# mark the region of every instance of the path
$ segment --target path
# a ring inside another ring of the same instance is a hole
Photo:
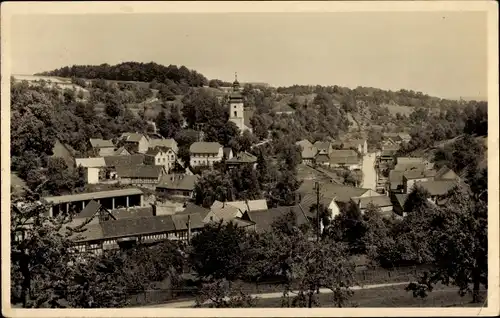
[[[146,307],[147,308],[191,308],[195,306],[195,300],[185,301],[173,302],[155,305],[140,307],[142,308]],[[401,282],[399,283],[393,283],[377,284],[361,286],[354,286],[349,289],[353,290],[372,289],[385,287],[392,286],[404,285],[410,282]],[[253,297],[260,299],[266,299],[281,298],[284,294],[281,292],[275,292],[271,293],[267,293],[255,294],[249,296]],[[332,290],[324,288],[320,289],[320,294],[327,294],[332,293]],[[297,291],[291,293],[297,293]]]
[[[361,188],[376,190],[377,184],[377,173],[375,167],[376,154],[374,153],[369,153],[363,156],[362,168],[363,178],[362,184]]]

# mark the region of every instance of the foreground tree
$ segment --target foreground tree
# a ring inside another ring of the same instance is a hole
[[[487,259],[487,202],[475,199],[466,187],[456,187],[448,196],[446,205],[431,211],[427,215],[427,222],[428,229],[426,233],[429,243],[428,247],[435,269],[427,273],[417,282],[410,284],[406,289],[413,291],[415,296],[425,297],[438,281],[444,284],[457,286],[461,295],[472,293],[472,302],[481,302],[480,291],[481,284],[487,289],[488,264]]]
[[[256,307],[256,299],[245,293],[243,289],[235,286],[226,280],[219,279],[213,282],[203,283],[200,291],[196,299],[196,303],[195,307],[201,307],[206,304],[211,308],[233,308]]]

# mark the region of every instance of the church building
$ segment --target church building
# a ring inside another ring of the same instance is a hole
[[[237,76],[235,76],[235,80],[233,83],[233,88],[231,93],[229,97],[229,121],[233,122],[240,130],[240,133],[242,133],[246,130],[249,130],[251,133],[251,128],[245,124],[245,115],[243,97],[240,91],[240,85],[237,79]]]

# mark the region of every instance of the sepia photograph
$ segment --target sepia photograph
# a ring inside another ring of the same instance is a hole
[[[147,2],[3,3],[1,8],[2,72],[2,309],[7,317],[92,316],[239,316],[238,312],[212,311],[228,307],[259,316],[417,315],[438,314],[495,315],[499,313],[498,256],[498,3],[490,1],[360,2]]]

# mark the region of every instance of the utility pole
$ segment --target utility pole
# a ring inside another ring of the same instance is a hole
[[[319,243],[320,237],[320,233],[321,229],[320,224],[320,216],[319,212],[320,208],[320,187],[318,182],[315,183],[315,184],[317,199],[316,209],[317,219],[317,225],[316,223],[317,229],[317,240]]]

